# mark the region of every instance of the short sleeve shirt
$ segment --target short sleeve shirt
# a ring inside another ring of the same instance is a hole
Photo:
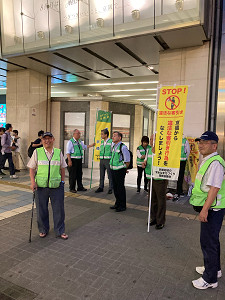
[[[37,155],[37,151],[35,148],[35,150],[27,165],[27,167],[33,169],[37,169],[38,164]],[[62,152],[60,152],[60,168],[63,169],[61,168],[66,168],[67,166],[66,162],[63,156]],[[54,152],[54,147],[51,153],[49,152],[44,148],[46,154],[49,160],[51,160],[52,157]]]

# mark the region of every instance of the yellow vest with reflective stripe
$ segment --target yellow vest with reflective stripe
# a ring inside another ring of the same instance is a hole
[[[148,144],[146,148],[146,149],[141,145],[137,147],[137,150],[139,150],[141,155],[141,156],[146,154],[147,150],[151,148]],[[138,166],[142,166],[142,164],[144,161],[145,160],[138,157],[137,158],[137,164]]]
[[[225,163],[223,159],[218,155],[215,155],[207,160],[201,167],[198,172],[196,176],[194,187],[192,191],[192,194],[190,199],[190,203],[194,206],[203,206],[207,198],[208,194],[208,192],[206,192],[202,191],[201,186],[203,178],[210,165],[213,161],[219,161],[219,162],[224,168],[225,170]],[[223,180],[222,185],[218,193],[216,198],[212,204],[211,207],[216,209],[225,208],[225,180]]]
[[[124,144],[121,143],[117,148],[115,151],[115,144],[113,147],[112,152],[112,156],[110,160],[110,169],[114,170],[118,170],[121,169],[126,168],[126,165],[122,159],[120,162],[121,150],[122,152],[121,148],[122,148]]]
[[[76,141],[72,138],[69,140],[72,142],[74,149],[74,153],[72,153],[70,154],[71,158],[80,159],[82,159],[83,155],[83,149],[81,144],[81,140],[79,138],[78,142]]]
[[[37,173],[35,179],[36,182],[38,187],[47,188],[45,187],[54,188],[58,188],[60,184],[61,180],[60,165],[60,156],[61,150],[56,148],[54,148],[54,152],[52,157],[51,160],[48,160],[47,156],[43,147],[37,149],[37,156],[38,166]]]
[[[109,139],[104,146],[104,140],[101,141],[100,150],[100,159],[111,159],[112,155],[111,147],[112,145],[112,139]]]

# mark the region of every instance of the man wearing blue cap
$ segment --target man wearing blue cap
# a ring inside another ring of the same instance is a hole
[[[222,276],[220,260],[220,245],[219,236],[225,212],[225,182],[224,178],[225,168],[225,161],[217,154],[218,141],[218,137],[214,132],[206,131],[201,137],[196,139],[199,145],[199,152],[204,156],[198,172],[196,176],[195,183],[190,200],[190,202],[193,206],[195,210],[199,212],[199,219],[201,223],[200,243],[204,259],[204,266],[196,267],[196,272],[203,276],[198,279],[192,281],[193,286],[198,289],[216,288],[218,285],[218,279]]]
[[[35,149],[27,166],[30,168],[31,189],[35,192],[35,197],[37,212],[37,220],[40,238],[45,238],[49,231],[49,214],[48,207],[49,199],[50,197],[53,213],[54,229],[56,236],[64,240],[68,239],[68,235],[65,232],[65,228],[64,195],[64,191],[65,169],[67,165],[60,149],[53,147],[54,138],[51,132],[45,132],[42,136],[42,141],[43,147]]]

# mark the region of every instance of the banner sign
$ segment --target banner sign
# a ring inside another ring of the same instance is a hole
[[[165,86],[160,88],[160,92],[158,109],[157,120],[157,126],[155,144],[155,153],[153,163],[153,177],[171,180],[176,180],[178,179],[180,164],[181,148],[182,144],[183,126],[186,106],[186,102],[188,91],[188,86]]]
[[[106,129],[108,129],[109,133],[109,137],[110,136],[111,126],[111,112],[100,110],[99,109],[97,116],[96,128],[95,135],[95,143],[96,143],[94,151],[94,161],[100,161],[100,154],[101,136],[101,130]]]
[[[189,155],[186,167],[185,173],[185,180],[186,180],[188,184],[190,184],[194,183],[196,175],[198,171],[199,159],[199,155],[198,144],[199,143],[195,142],[195,138],[191,137],[186,137],[187,141],[188,140],[190,147],[190,155]]]

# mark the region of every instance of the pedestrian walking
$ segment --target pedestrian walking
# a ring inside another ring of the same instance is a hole
[[[0,175],[6,175],[2,170],[1,168],[5,167],[3,165],[2,167],[2,162],[3,158],[1,150],[2,150],[1,142],[1,138],[2,136],[5,132],[5,128],[4,127],[0,127]],[[1,176],[0,178],[2,178]]]
[[[2,150],[1,148],[2,158],[0,168],[1,171],[4,168],[6,160],[8,160],[10,173],[10,178],[15,179],[19,178],[17,177],[19,176],[15,175],[15,170],[12,157],[12,150],[15,147],[11,146],[12,140],[11,135],[12,129],[13,129],[11,124],[9,123],[7,123],[5,127],[5,132],[1,137],[1,142]]]
[[[42,141],[43,147],[36,149],[33,154],[27,166],[30,168],[31,189],[35,194],[35,198],[37,213],[37,220],[40,238],[46,237],[50,229],[49,222],[49,214],[48,207],[49,199],[50,197],[53,213],[54,229],[56,236],[64,240],[68,239],[68,235],[65,232],[65,223],[64,200],[65,169],[67,165],[60,149],[53,147],[54,142],[54,138],[51,132],[45,132],[42,137]]]
[[[12,139],[12,145],[14,148],[14,150],[12,152],[12,156],[15,169],[15,172],[20,172],[20,163],[19,165],[20,149],[21,139],[18,135],[18,130],[13,130]]]
[[[190,202],[193,206],[195,210],[199,212],[199,219],[201,223],[200,238],[200,242],[204,260],[204,266],[196,267],[196,272],[203,276],[198,279],[192,281],[193,286],[198,289],[216,288],[218,285],[218,278],[222,277],[220,258],[220,245],[219,236],[225,212],[225,182],[224,178],[225,168],[225,162],[217,152],[218,142],[218,137],[213,131],[206,131],[200,136],[202,137],[196,139],[199,145],[199,152],[203,155],[203,159],[196,177],[190,200]]]

